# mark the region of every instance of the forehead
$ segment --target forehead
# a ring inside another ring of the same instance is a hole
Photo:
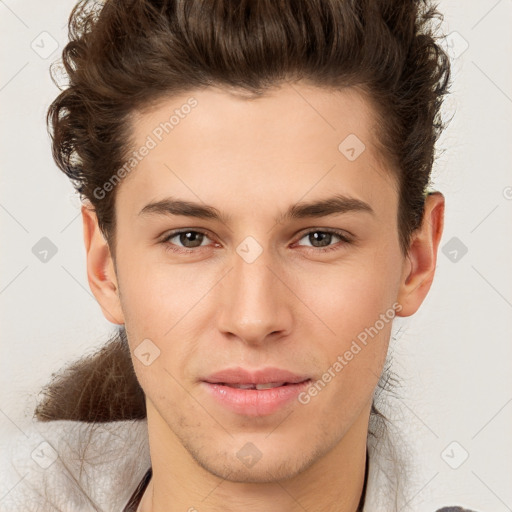
[[[372,202],[382,203],[381,207],[396,195],[395,179],[382,160],[376,146],[375,117],[369,103],[358,90],[351,88],[335,91],[302,84],[288,84],[266,92],[262,97],[250,98],[225,89],[210,87],[163,100],[149,110],[133,114],[133,149],[144,154],[120,186],[117,200],[125,200],[140,210],[148,200],[167,194],[195,201],[201,199],[209,203],[235,207],[242,202],[254,205],[254,201],[260,201],[260,208],[277,204],[284,190],[295,201],[306,195],[320,195],[337,187],[338,191]]]
[[[247,93],[215,87],[192,91],[159,101],[149,109],[135,113],[132,127],[136,146],[143,145],[146,135],[151,135],[158,142],[166,142],[161,139],[172,138],[177,144],[182,136],[188,138],[192,131],[205,152],[214,146],[219,154],[223,149],[231,155],[242,152],[248,154],[258,153],[257,142],[264,142],[266,147],[305,153],[318,147],[318,138],[325,139],[325,143],[337,152],[339,140],[352,133],[368,146],[375,144],[374,133],[375,123],[374,114],[368,101],[360,90],[353,88],[340,89],[336,91],[303,84],[288,84],[266,91],[261,97],[255,97]],[[296,144],[310,138],[314,134],[314,143],[298,148]],[[241,148],[235,143],[243,143]]]

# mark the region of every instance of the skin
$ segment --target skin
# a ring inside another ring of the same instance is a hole
[[[391,321],[305,406],[296,400],[269,416],[250,417],[227,410],[206,394],[199,380],[215,371],[235,366],[254,369],[272,366],[311,376],[314,382],[351,346],[352,341],[397,302],[400,316],[414,315],[431,287],[443,225],[444,197],[438,192],[427,197],[423,224],[414,234],[407,257],[400,252],[397,224],[398,193],[395,179],[375,147],[374,115],[364,97],[355,89],[333,92],[303,84],[285,85],[254,101],[211,87],[165,100],[149,112],[135,114],[133,126],[136,147],[140,147],[154,128],[193,95],[199,105],[156,146],[118,186],[116,201],[116,255],[115,262],[89,205],[82,207],[89,284],[108,321],[126,326],[135,371],[146,396],[149,439],[153,475],[139,508],[142,512],[242,510],[249,511],[355,511],[362,492],[367,432],[372,397],[385,361],[392,325]],[[274,220],[293,204],[324,199],[340,193],[367,202],[375,212],[353,211],[315,218]],[[170,197],[213,206],[227,217],[223,221],[175,215],[139,215],[144,205]],[[183,254],[165,248],[183,248],[187,241],[178,236],[162,241],[172,230],[189,228],[209,233]],[[326,243],[334,250],[325,253],[308,231],[320,231],[331,228],[353,235],[350,244],[333,235]],[[337,148],[348,134],[356,134],[367,148],[351,162]],[[132,352],[146,338],[159,348],[160,356],[146,367]],[[257,240],[263,252],[249,264],[235,250],[248,235]],[[235,455],[249,441],[262,453],[260,461],[248,468]]]

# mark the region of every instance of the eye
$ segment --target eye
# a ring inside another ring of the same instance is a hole
[[[299,246],[303,245],[309,248],[315,252],[324,252],[341,249],[344,245],[352,243],[351,238],[343,231],[331,229],[313,229],[303,234],[295,245]],[[161,241],[165,246],[166,250],[181,253],[190,253],[194,252],[201,247],[207,247],[210,239],[206,232],[190,229],[184,229],[171,232]],[[306,240],[309,243],[303,244],[298,243],[302,240]]]
[[[195,248],[207,246],[207,244],[202,243],[209,239],[206,233],[200,231],[189,229],[171,232],[160,242],[166,245],[166,250],[171,250],[177,252],[192,252]]]
[[[307,247],[312,247],[319,250],[321,252],[340,249],[343,245],[350,244],[351,240],[346,233],[338,230],[314,229],[304,234],[299,241],[305,239],[310,243],[308,244],[303,244]],[[340,245],[332,245],[333,240],[344,242]]]

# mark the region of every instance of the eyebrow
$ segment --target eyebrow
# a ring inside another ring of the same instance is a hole
[[[333,215],[337,215],[352,212],[359,212],[368,213],[374,216],[375,212],[369,204],[359,199],[340,194],[320,200],[308,202],[300,202],[290,206],[286,212],[278,216],[275,220],[278,223],[288,220],[310,218],[316,218]],[[162,200],[150,203],[144,206],[138,215],[177,215],[205,219],[215,220],[227,224],[231,217],[221,212],[215,207],[204,204],[181,200],[169,197]]]

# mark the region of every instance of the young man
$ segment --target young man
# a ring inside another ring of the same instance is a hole
[[[52,105],[49,113],[56,161],[74,182],[84,201],[82,210],[89,284],[107,320],[124,328],[136,378],[144,393],[151,468],[126,510],[150,511],[213,510],[350,512],[389,509],[397,489],[378,489],[369,479],[367,440],[375,388],[383,371],[394,317],[414,315],[431,287],[443,225],[444,197],[440,192],[427,193],[435,141],[441,128],[437,113],[450,76],[446,56],[436,44],[430,25],[437,12],[426,2],[329,1],[305,2],[130,2],[107,1],[97,13],[82,2],[72,14],[72,39],[64,53],[71,84]]]
[[[149,438],[153,474],[139,510],[187,510],[212,491],[205,510],[310,510],[355,511],[360,504],[365,472],[367,432],[372,397],[384,365],[394,314],[409,316],[417,310],[431,285],[442,228],[444,198],[438,193],[427,196],[423,224],[415,233],[407,258],[401,254],[398,232],[398,188],[380,160],[373,134],[375,119],[363,95],[351,88],[335,93],[299,84],[286,85],[253,102],[213,88],[166,100],[153,111],[133,118],[134,146],[142,148],[149,134],[192,96],[198,102],[195,110],[145,156],[117,189],[115,260],[90,208],[83,207],[89,283],[108,320],[125,325],[131,351],[149,355],[133,359],[136,374],[146,396]],[[339,150],[339,144],[351,136],[364,149],[354,160]],[[381,329],[366,345],[354,340],[377,322]]]

